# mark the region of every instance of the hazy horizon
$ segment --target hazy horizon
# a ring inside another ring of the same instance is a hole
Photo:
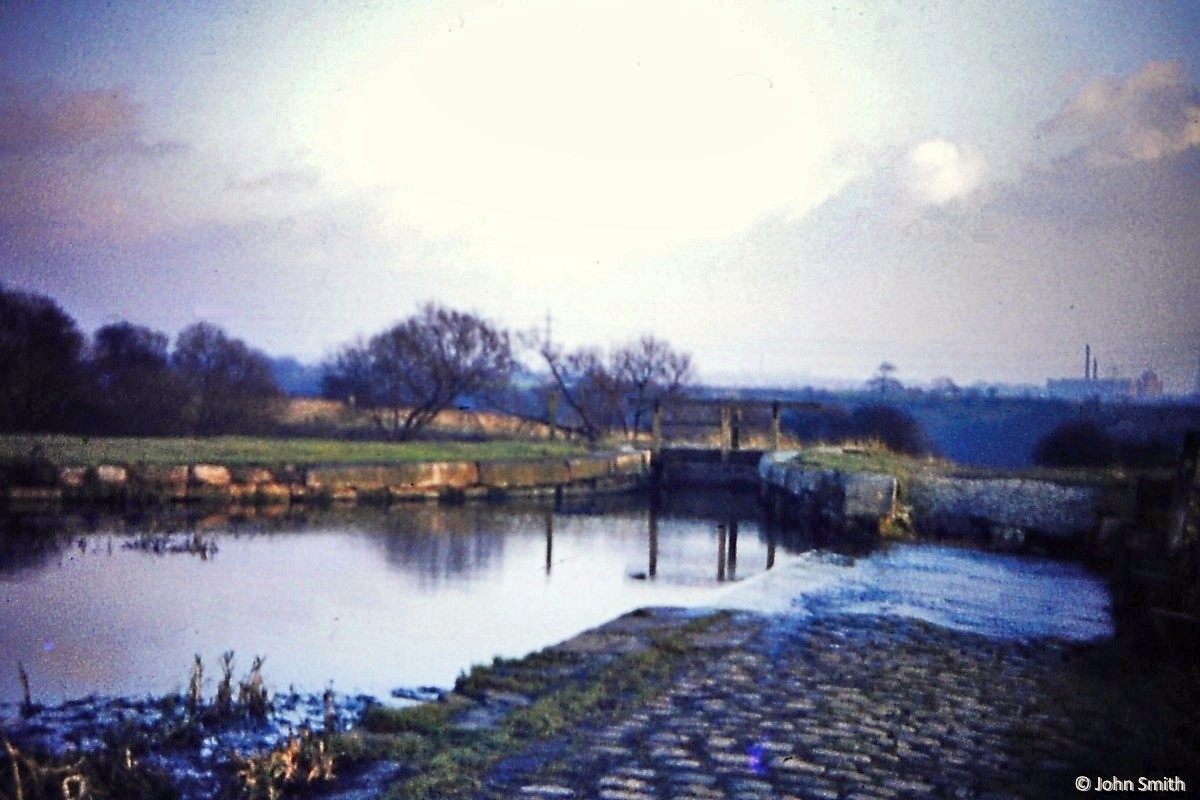
[[[0,283],[53,297],[88,332],[119,318],[173,334],[203,318],[268,353],[314,363],[356,335],[372,335],[430,300],[473,311],[514,330],[543,327],[548,313],[562,343],[604,347],[650,332],[693,354],[702,381],[785,385],[814,380],[866,381],[886,359],[906,384],[937,378],[1042,385],[1050,378],[1081,376],[1084,344],[1098,356],[1101,377],[1156,371],[1173,394],[1196,388],[1200,343],[1200,5],[1076,2],[799,5],[795,4],[471,2],[308,4],[258,0],[234,4],[44,2],[0,5]]]

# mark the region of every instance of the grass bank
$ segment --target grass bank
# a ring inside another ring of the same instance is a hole
[[[1016,469],[970,466],[931,457],[922,458],[896,453],[872,444],[835,447],[810,447],[800,450],[796,462],[814,467],[847,472],[867,472],[888,474],[897,478],[903,494],[914,478],[931,477],[951,477],[969,479],[1017,479],[1047,481],[1065,485],[1091,485],[1111,488],[1125,486],[1134,478],[1144,475],[1157,476],[1169,476],[1170,470],[1130,470],[1119,468],[1052,468],[1032,467]]]
[[[267,438],[228,436],[207,438],[87,437],[52,434],[0,435],[0,462],[27,459],[34,453],[57,465],[96,466],[103,464],[136,464],[166,466],[201,463],[214,463],[237,466],[321,465],[451,461],[532,460],[580,455],[588,451],[579,443],[518,440],[385,442],[297,438]]]

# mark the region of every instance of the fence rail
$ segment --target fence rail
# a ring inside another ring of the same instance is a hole
[[[727,462],[729,452],[741,449],[744,434],[750,425],[765,423],[768,431],[768,450],[778,450],[781,442],[781,415],[784,410],[819,410],[824,407],[819,403],[811,402],[747,399],[705,398],[672,398],[654,402],[651,420],[651,450],[657,457],[667,440],[665,431],[682,429],[695,430],[719,430],[719,449],[722,455],[722,462]],[[697,419],[694,414],[698,411],[707,418]]]

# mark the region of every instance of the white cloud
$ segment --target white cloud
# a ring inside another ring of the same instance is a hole
[[[986,171],[986,162],[982,155],[973,147],[953,143],[941,138],[923,142],[913,147],[906,156],[904,170],[906,184],[912,198],[919,204],[942,206],[966,197],[981,185]]]
[[[1060,113],[1043,124],[1041,129],[1044,134],[1072,141],[1088,163],[1096,167],[1112,167],[1130,163],[1155,161],[1200,146],[1200,93],[1190,82],[1184,66],[1179,61],[1150,61],[1136,74],[1124,79],[1105,77],[1092,80],[1067,101]]]
[[[868,374],[883,356],[892,359],[916,380],[948,373],[964,383],[979,378],[1041,382],[1052,376],[1068,374],[1085,340],[1104,351],[1107,366],[1128,377],[1152,367],[1175,392],[1194,385],[1197,334],[1194,298],[1200,294],[1200,204],[1200,147],[1166,158],[1101,170],[1076,157],[1031,167],[1013,181],[995,180],[975,149],[938,138],[877,159],[881,165],[874,174],[853,182],[812,214],[774,229],[759,226],[741,248],[722,256],[746,275],[765,274],[769,279],[752,298],[787,297],[788,318],[759,328],[757,343],[818,374]],[[746,319],[766,317],[762,309],[744,314]]]

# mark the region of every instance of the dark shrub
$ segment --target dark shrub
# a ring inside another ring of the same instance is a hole
[[[182,377],[170,368],[167,335],[141,326],[120,322],[102,327],[94,333],[88,364],[96,395],[93,401],[95,416],[93,427],[100,432],[121,435],[168,435],[184,432],[182,411],[189,399]]]
[[[847,438],[849,430],[849,416],[842,406],[824,406],[819,408],[805,409],[790,409],[783,412],[781,423],[784,430],[790,435],[806,444],[839,442]]]
[[[833,405],[810,409],[793,409],[785,412],[783,418],[784,431],[805,443],[835,443],[849,441],[878,441],[894,452],[915,455],[929,454],[934,449],[917,420],[908,414],[890,405],[873,404],[860,407],[849,413],[841,406]]]
[[[1180,457],[1178,449],[1169,442],[1161,438],[1154,438],[1146,440],[1126,439],[1119,439],[1116,443],[1117,462],[1126,467],[1137,468],[1175,467]]]
[[[170,362],[182,380],[190,398],[182,416],[192,432],[204,435],[238,433],[258,434],[271,430],[276,423],[283,395],[276,381],[267,355],[247,346],[242,340],[230,337],[219,327],[205,321],[186,327],[178,336]]]
[[[1117,442],[1098,425],[1090,421],[1081,420],[1063,423],[1049,432],[1036,443],[1033,455],[1034,463],[1040,466],[1053,467],[1096,467],[1113,465],[1117,460]]]
[[[920,425],[912,416],[891,406],[883,405],[868,405],[859,408],[852,412],[848,421],[848,433],[850,438],[861,440],[874,440],[882,442],[888,449],[894,452],[912,455],[921,455],[929,453],[932,449],[926,436]]]

